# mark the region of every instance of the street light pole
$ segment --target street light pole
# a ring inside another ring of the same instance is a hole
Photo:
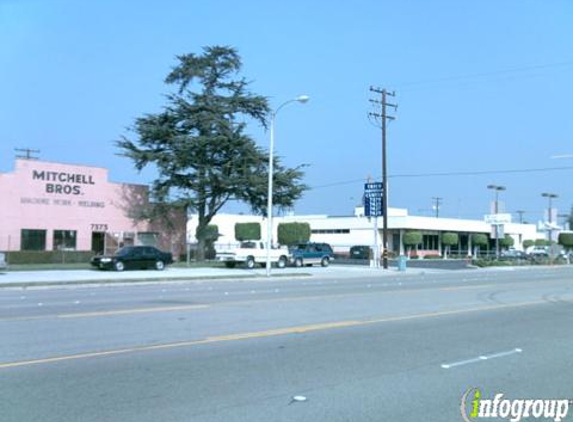
[[[549,223],[548,233],[549,241],[553,240],[552,239],[552,230],[551,226],[552,222],[552,199],[556,198],[559,196],[557,195],[558,194],[545,192],[546,193],[542,193],[542,197],[544,197],[548,198],[548,225]]]
[[[499,195],[499,192],[502,191],[507,190],[505,186],[492,185],[488,185],[487,188],[495,191],[494,214],[498,215],[499,211],[499,203],[498,199]],[[499,259],[500,254],[499,245],[499,225],[495,224],[496,249],[496,259]]]
[[[293,102],[306,103],[310,98],[306,95],[301,95],[293,99],[284,102],[275,110],[271,112],[270,127],[269,167],[268,176],[267,226],[266,247],[266,277],[270,276],[271,272],[271,267],[270,252],[272,241],[273,196],[274,149],[275,124],[276,116],[283,107]]]

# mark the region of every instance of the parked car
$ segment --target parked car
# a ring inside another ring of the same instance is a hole
[[[529,259],[529,258],[528,254],[523,251],[512,249],[504,251],[501,252],[501,258],[505,259],[514,260],[525,260]]]
[[[534,247],[528,254],[529,258],[533,259],[540,258],[548,258],[549,256],[549,251],[547,247]]]
[[[355,259],[366,260],[370,259],[371,255],[371,247],[366,245],[355,245],[350,248],[349,257],[351,259]]]
[[[5,253],[0,252],[0,270],[6,269],[7,267],[7,265],[5,257]]]
[[[317,243],[310,242],[306,243],[300,243],[289,248],[291,261],[295,266],[300,267],[307,265],[319,264],[324,267],[328,266],[330,262],[334,259],[334,254],[331,246],[325,243]]]
[[[247,268],[252,269],[258,264],[264,266],[266,263],[267,253],[264,242],[256,241],[245,241],[241,243],[239,248],[233,248],[219,251],[216,255],[216,260],[225,263],[226,267],[233,268],[238,264],[244,264]],[[288,262],[289,250],[284,246],[283,248],[270,248],[269,255],[270,262],[274,264],[279,268],[284,268]]]
[[[98,255],[92,258],[91,265],[99,269],[105,269],[118,271],[122,271],[126,269],[143,269],[152,268],[158,270],[164,270],[166,265],[173,263],[172,253],[163,252],[154,247],[148,246],[127,246],[120,249],[113,255]]]

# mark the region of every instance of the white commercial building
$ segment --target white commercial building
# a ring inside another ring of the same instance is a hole
[[[406,252],[402,241],[405,233],[409,231],[419,231],[422,235],[422,242],[417,251],[418,256],[442,254],[441,234],[448,232],[458,233],[459,245],[451,247],[451,253],[461,255],[469,255],[473,249],[470,235],[478,233],[487,234],[490,238],[490,248],[494,247],[496,241],[491,239],[495,231],[492,225],[483,220],[476,220],[411,216],[406,209],[390,208],[388,212],[388,249],[395,255],[401,255]],[[337,253],[346,254],[353,245],[374,245],[375,240],[381,249],[382,239],[382,217],[378,218],[378,231],[374,230],[374,220],[364,216],[362,207],[357,207],[353,216],[303,215],[292,215],[273,218],[273,238],[276,243],[277,228],[280,223],[295,222],[309,223],[311,230],[311,241],[329,243]],[[259,216],[227,214],[219,214],[212,220],[211,224],[217,225],[220,237],[215,244],[216,249],[235,245],[234,228],[236,223],[257,222],[261,224],[261,238],[266,239],[266,218]],[[544,236],[538,232],[535,224],[504,224],[500,232],[513,238],[515,249],[522,249],[523,240],[535,240]],[[197,216],[192,216],[188,221],[187,231],[190,244],[195,241],[194,236],[197,225]]]

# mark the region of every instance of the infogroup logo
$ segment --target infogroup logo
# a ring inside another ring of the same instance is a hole
[[[504,393],[496,393],[491,400],[482,397],[482,391],[478,388],[469,388],[462,396],[460,409],[463,420],[467,422],[472,422],[484,419],[507,419],[512,422],[520,422],[523,418],[545,420],[552,420],[555,422],[560,422],[568,415],[571,402],[569,399],[510,399],[504,398]]]

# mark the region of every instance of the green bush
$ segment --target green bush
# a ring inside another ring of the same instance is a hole
[[[234,228],[235,234],[235,238],[237,241],[256,240],[261,240],[261,228],[260,223],[256,222],[250,222],[248,223],[236,223]]]
[[[422,243],[422,233],[417,231],[408,231],[404,234],[403,239],[403,244],[406,246],[414,246],[418,245]]]
[[[475,265],[479,267],[485,267],[504,266],[511,266],[516,265],[516,263],[511,261],[504,260],[484,259],[478,259],[473,261],[473,265]]]
[[[505,248],[512,247],[514,244],[515,243],[513,237],[512,237],[509,235],[504,235],[506,236],[502,239],[500,239],[499,244],[500,246]]]
[[[475,246],[486,246],[488,243],[488,236],[485,234],[479,233],[475,233],[471,235],[472,244]]]
[[[56,251],[14,251],[6,252],[6,259],[9,264],[48,264],[71,263],[88,263],[95,253],[91,251],[66,251],[58,250]]]
[[[537,246],[550,246],[551,244],[552,243],[548,240],[544,239],[536,239],[534,245]]]
[[[567,249],[569,249],[573,248],[573,233],[560,233],[558,239],[558,243],[562,246]]]
[[[278,244],[290,246],[296,244],[296,243],[307,242],[310,240],[311,231],[309,223],[303,223],[293,222],[291,223],[280,223],[277,230],[278,234]]]
[[[523,248],[526,249],[531,247],[535,245],[535,241],[533,240],[528,239],[523,241]]]
[[[447,232],[442,234],[442,244],[449,246],[457,245],[459,241],[459,237],[457,233]]]

